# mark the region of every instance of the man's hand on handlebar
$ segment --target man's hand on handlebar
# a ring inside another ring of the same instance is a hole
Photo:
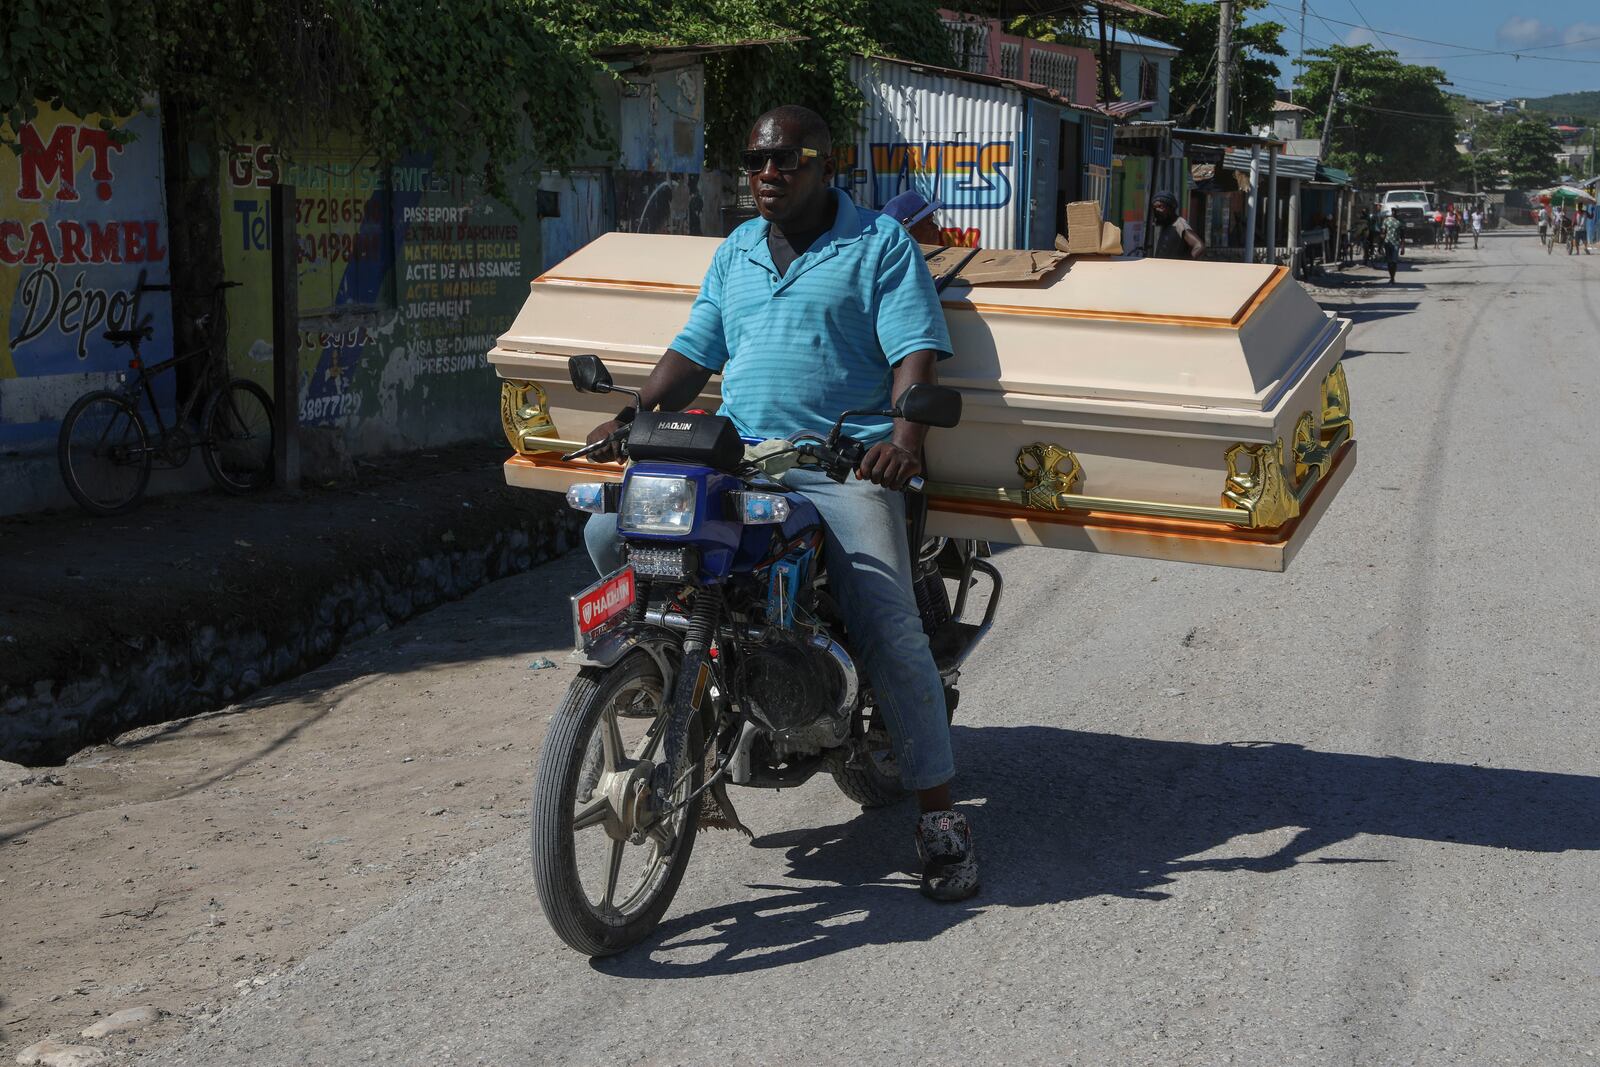
[[[867,451],[856,471],[856,478],[869,481],[895,491],[904,489],[908,481],[924,472],[919,455],[892,441],[884,441],[874,445]]]
[[[623,424],[615,418],[601,424],[590,431],[586,438],[587,445],[593,445],[606,440],[622,428]],[[587,454],[586,458],[595,462],[613,462],[620,459],[615,441]]]

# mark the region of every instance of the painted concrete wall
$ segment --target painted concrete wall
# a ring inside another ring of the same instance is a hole
[[[1132,50],[1123,49],[1117,52],[1118,68],[1118,83],[1124,100],[1144,99],[1140,94],[1140,69],[1144,61],[1156,65],[1158,81],[1154,108],[1139,115],[1139,120],[1162,121],[1170,118],[1171,61],[1169,57],[1152,55]]]
[[[70,502],[57,470],[55,448],[61,419],[78,395],[115,385],[130,356],[103,339],[104,331],[150,324],[155,336],[142,350],[150,362],[172,355],[171,305],[168,295],[137,292],[140,279],[153,284],[168,282],[168,241],[159,119],[143,113],[110,119],[111,131],[101,128],[102,115],[77,116],[43,105],[35,121],[19,129],[20,154],[0,150],[0,405],[0,515],[65,505]],[[170,410],[174,381],[170,374],[157,382],[157,401]],[[119,144],[110,132],[135,134],[131,141]]]
[[[496,434],[495,376],[485,355],[524,301],[527,281],[541,268],[537,172],[514,176],[512,200],[523,216],[483,192],[478,182],[435,170],[429,157],[414,154],[387,166],[337,140],[282,159],[271,145],[241,144],[225,155],[219,175],[225,272],[245,285],[229,297],[229,354],[235,371],[268,383],[271,369],[270,187],[278,178],[295,186],[300,325],[299,413],[302,426],[318,431],[311,445],[341,455],[412,449]]]
[[[168,281],[167,238],[159,120],[142,114],[113,121],[113,128],[137,134],[133,141],[119,145],[100,125],[101,115],[77,116],[44,107],[35,121],[19,130],[22,153],[0,152],[0,372],[0,456],[53,451],[61,417],[77,395],[113,384],[129,357],[100,336],[107,330],[152,324],[156,335],[143,351],[152,363],[171,354],[170,302],[166,294],[140,294],[135,289],[140,278],[155,284]]]
[[[616,228],[648,232],[721,235],[726,175],[703,171],[705,86],[702,64],[596,80],[613,144],[592,149],[564,174],[530,162],[513,168],[506,203],[485,195],[480,183],[439,172],[425,155],[381,163],[340,137],[281,154],[269,144],[239,144],[220,154],[216,176],[225,276],[245,284],[226,296],[231,371],[271,386],[270,187],[279,180],[295,185],[300,342],[299,409],[307,475],[347,465],[354,456],[499,436],[497,381],[485,354],[524,302],[528,280],[600,234]],[[165,294],[137,294],[136,281],[168,282],[168,231],[159,116],[141,113],[115,122],[137,136],[120,145],[99,127],[100,116],[75,117],[47,109],[22,134],[22,155],[0,152],[0,452],[0,515],[70,504],[53,458],[60,420],[77,395],[114,383],[128,356],[99,337],[105,329],[150,323],[156,332],[144,355],[152,362],[172,355],[171,303]],[[158,479],[151,489],[200,487],[204,479]],[[159,399],[170,409],[174,380],[160,382]]]

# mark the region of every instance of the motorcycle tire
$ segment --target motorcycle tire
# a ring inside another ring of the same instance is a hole
[[[680,884],[693,848],[700,805],[692,802],[678,814],[671,843],[664,855],[657,846],[652,860],[649,841],[636,845],[613,838],[603,825],[575,829],[580,789],[588,806],[599,799],[593,794],[610,758],[596,759],[591,749],[603,748],[604,716],[608,710],[620,721],[639,721],[636,706],[626,716],[617,705],[630,691],[651,693],[659,715],[665,708],[660,670],[652,656],[637,650],[609,668],[586,667],[580,670],[550,721],[538,763],[531,808],[531,849],[535,886],[540,906],[555,933],[571,948],[592,957],[612,955],[633,946],[651,934],[660,923]],[[592,900],[579,871],[577,839],[579,834],[602,836],[583,839],[609,849],[605,891],[598,905]],[[621,906],[614,901],[623,856],[631,851],[645,858],[645,874]],[[697,763],[679,790],[681,799],[700,787],[704,774],[703,763]],[[703,734],[697,721],[692,724],[687,752],[700,754]]]
[[[839,764],[831,772],[839,788],[849,799],[868,809],[888,806],[906,797],[909,791],[902,786],[897,772],[892,772],[869,752],[861,760]],[[952,721],[960,698],[959,691],[953,688],[945,688],[947,724]]]

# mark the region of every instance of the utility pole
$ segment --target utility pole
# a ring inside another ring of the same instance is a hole
[[[1305,26],[1307,14],[1308,0],[1302,0],[1300,8],[1298,53],[1295,72],[1290,92],[1290,102],[1294,102],[1304,64],[1303,61],[1305,49]]]
[[[1217,68],[1217,90],[1214,125],[1215,132],[1228,132],[1228,110],[1233,20],[1233,0],[1219,0],[1219,18]]]
[[[1342,64],[1337,64],[1322,131],[1319,158],[1326,159],[1331,129],[1331,120],[1339,89],[1342,73]]]

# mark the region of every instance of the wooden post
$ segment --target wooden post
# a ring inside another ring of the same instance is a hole
[[[274,422],[274,472],[276,484],[282,488],[297,489],[300,481],[298,438],[298,371],[299,367],[298,286],[296,255],[296,194],[293,185],[275,184],[271,188],[271,279]]]

